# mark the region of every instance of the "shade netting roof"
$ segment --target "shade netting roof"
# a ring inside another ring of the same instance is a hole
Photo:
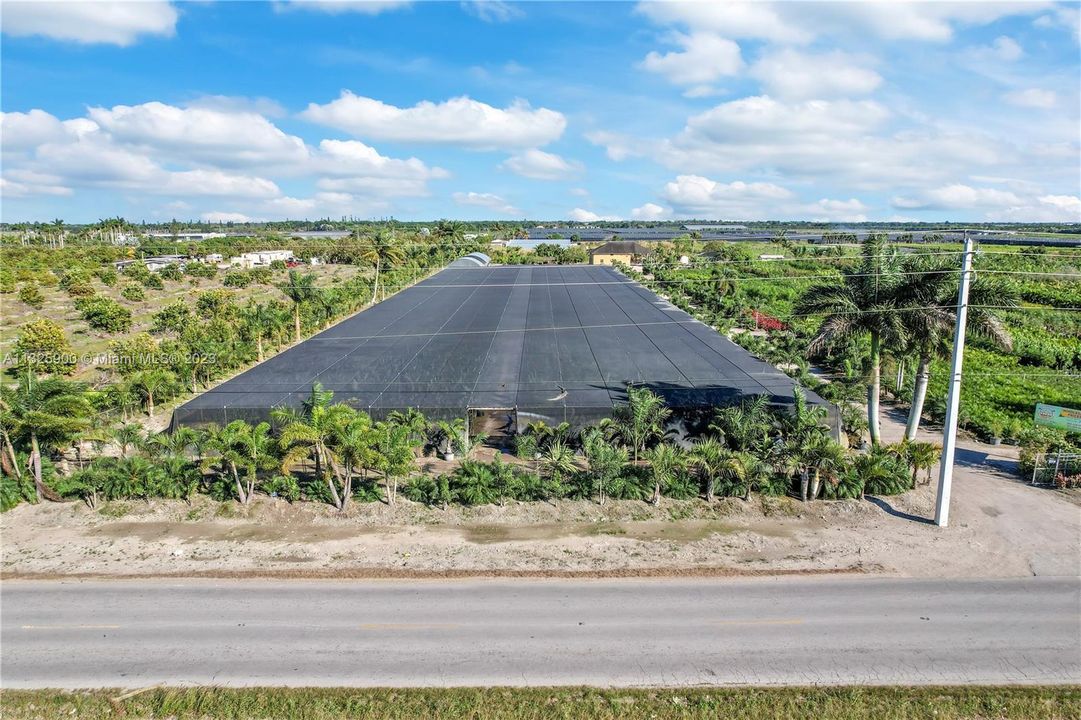
[[[434,417],[464,417],[469,408],[517,409],[519,425],[536,419],[581,424],[609,415],[613,404],[625,400],[628,383],[651,387],[677,409],[731,404],[746,395],[766,394],[776,403],[791,403],[793,380],[610,266],[500,266],[449,268],[275,356],[191,400],[174,411],[173,426],[265,420],[274,406],[299,406],[317,380],[335,397],[380,418],[391,410],[415,407]],[[808,392],[810,402],[824,402]]]

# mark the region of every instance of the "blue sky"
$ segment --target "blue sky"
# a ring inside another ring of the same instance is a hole
[[[120,214],[130,220],[332,218],[652,219],[967,220],[1081,222],[1081,70],[1077,3],[701,3],[385,2],[5,2],[2,7],[3,219],[89,221]]]

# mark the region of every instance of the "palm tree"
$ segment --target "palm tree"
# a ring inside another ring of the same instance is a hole
[[[403,261],[404,253],[398,242],[393,230],[386,228],[379,228],[367,235],[363,235],[359,229],[354,231],[354,240],[365,243],[359,246],[358,259],[371,264],[375,266],[375,277],[373,285],[373,294],[371,302],[375,302],[377,298],[381,268],[395,265]]]
[[[663,443],[646,452],[646,458],[649,463],[654,487],[650,502],[655,506],[659,504],[663,489],[669,486],[676,477],[678,471],[686,466],[686,458],[680,450],[671,444]]]
[[[613,408],[612,418],[606,419],[599,426],[624,442],[632,451],[633,462],[637,464],[640,452],[644,452],[650,442],[663,436],[665,431],[665,424],[672,413],[661,397],[647,388],[627,387],[628,401]]]
[[[318,292],[315,283],[316,278],[313,272],[302,274],[295,270],[289,270],[287,282],[278,287],[293,303],[293,311],[295,335],[295,341],[299,343],[301,339],[300,307],[302,303],[309,301],[315,298]]]
[[[197,450],[201,442],[200,432],[188,427],[181,427],[170,433],[159,433],[147,438],[146,445],[157,449],[168,458],[174,458],[189,459],[189,451]]]
[[[765,452],[770,443],[770,436],[774,423],[774,419],[769,407],[769,399],[763,395],[759,395],[743,400],[739,405],[722,408],[716,412],[714,420],[709,426],[731,450],[740,451]]]
[[[152,368],[139,371],[132,375],[130,380],[132,388],[142,397],[147,408],[149,417],[153,419],[155,410],[155,397],[159,397],[172,386],[174,379],[170,372],[157,368]]]
[[[375,460],[376,467],[383,475],[389,504],[395,504],[398,487],[398,479],[407,474],[413,468],[415,459],[414,450],[421,438],[407,426],[388,422],[376,423],[373,433],[376,453]]]
[[[846,467],[846,457],[844,449],[824,432],[812,438],[801,447],[800,460],[804,467],[811,475],[809,494],[801,486],[801,494],[804,500],[816,500],[822,487],[822,479],[824,474],[827,478],[832,478]]]
[[[387,416],[387,421],[400,427],[406,428],[409,434],[410,443],[415,445],[421,443],[425,438],[425,433],[428,427],[428,420],[419,409],[410,407],[403,411],[391,411]]]
[[[136,423],[123,423],[111,431],[110,435],[112,440],[119,448],[121,458],[128,458],[128,448],[137,449],[142,446],[144,439],[141,426]]]
[[[242,316],[247,333],[256,340],[257,358],[262,363],[265,359],[264,346],[264,340],[269,337],[273,337],[282,324],[280,316],[270,304],[253,303],[247,306],[242,312]]]
[[[343,468],[341,502],[343,511],[352,497],[353,481],[358,469],[366,476],[368,468],[379,466],[380,460],[378,451],[374,446],[377,440],[370,418],[367,414],[350,409],[350,413],[342,413],[343,422],[339,425],[332,442]]]
[[[68,446],[73,438],[88,426],[93,407],[85,395],[85,385],[56,378],[48,378],[34,382],[26,377],[17,388],[0,386],[0,411],[4,416],[2,424],[6,433],[10,432],[10,440],[28,442],[30,449],[29,466],[34,478],[37,501],[49,493],[42,482],[42,448],[53,450]]]
[[[574,451],[557,439],[549,445],[542,454],[541,461],[545,477],[549,479],[554,485],[561,486],[564,478],[577,470]]]
[[[870,379],[867,390],[868,422],[872,443],[877,445],[880,441],[879,407],[881,380],[881,354],[884,346],[902,346],[907,337],[906,318],[911,312],[900,312],[897,292],[904,278],[899,254],[886,235],[871,233],[862,243],[860,264],[857,271],[845,274],[841,285],[821,285],[808,289],[797,304],[796,314],[826,315],[808,348],[809,353],[819,353],[838,343],[862,336],[870,337]]]
[[[707,437],[697,441],[691,451],[691,462],[698,470],[704,482],[706,500],[710,502],[714,501],[716,483],[717,479],[725,470],[726,464],[732,453],[720,441],[713,437]]]
[[[228,424],[223,430],[225,451],[223,455],[231,465],[240,502],[245,505],[249,504],[254,495],[259,472],[273,469],[279,464],[269,422],[262,422],[254,426],[243,420],[237,420]],[[237,472],[237,466],[245,468],[245,477],[243,482]]]
[[[914,258],[904,266],[910,274],[897,292],[904,305],[922,310],[906,313],[905,321],[909,332],[908,349],[916,353],[918,359],[912,398],[905,433],[905,440],[915,440],[921,420],[930,374],[930,366],[933,359],[947,354],[951,348],[956,319],[957,276],[950,272],[953,268],[940,261],[923,258]],[[1012,350],[1012,336],[993,311],[981,305],[1015,306],[1019,303],[1016,289],[1012,286],[977,276],[970,288],[968,319],[965,330],[973,336],[986,339],[1005,351]]]
[[[283,473],[288,473],[302,460],[310,457],[315,460],[317,475],[321,475],[330,492],[334,506],[340,511],[344,509],[349,497],[342,494],[347,490],[344,473],[341,466],[339,440],[342,430],[356,416],[356,411],[343,404],[328,405],[318,404],[313,407],[307,417],[299,413],[294,414],[292,421],[282,428],[279,443],[285,453],[281,465]]]
[[[916,487],[919,470],[927,470],[927,484],[931,479],[931,470],[938,462],[941,456],[941,446],[935,443],[923,442],[913,442],[906,440],[900,444],[898,455],[910,466],[912,473],[912,485]]]
[[[596,483],[598,502],[604,505],[608,485],[625,472],[629,459],[629,455],[626,447],[619,447],[607,442],[602,433],[596,429],[583,435],[583,445],[590,472]]]

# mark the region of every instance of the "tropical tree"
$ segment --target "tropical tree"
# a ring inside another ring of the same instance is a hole
[[[612,417],[604,420],[598,426],[631,448],[633,461],[637,465],[640,453],[645,451],[649,443],[662,437],[665,432],[665,424],[672,413],[661,397],[647,388],[629,386],[627,390],[628,402],[613,407]]]
[[[295,336],[295,342],[300,342],[301,334],[300,307],[302,303],[311,301],[317,297],[318,291],[315,283],[316,277],[314,273],[306,273],[302,274],[295,270],[289,270],[287,282],[278,287],[293,303],[293,312]]]
[[[29,469],[33,476],[37,501],[51,493],[45,489],[42,478],[42,452],[67,447],[76,436],[89,425],[92,407],[85,394],[85,385],[56,378],[48,378],[35,381],[25,377],[17,387],[0,386],[0,412],[3,416],[2,425],[8,452],[13,454],[13,442],[21,442],[30,446]]]
[[[284,454],[282,461],[282,472],[288,474],[302,460],[312,458],[316,464],[316,473],[326,484],[334,505],[339,511],[344,510],[351,491],[351,485],[346,485],[346,478],[340,461],[338,440],[344,427],[355,417],[356,411],[342,404],[329,405],[315,404],[308,415],[295,414],[292,420],[282,428],[279,441]]]
[[[410,407],[403,411],[391,411],[387,416],[387,421],[401,427],[406,428],[409,434],[410,445],[418,445],[425,441],[428,421],[423,412],[416,408]]]
[[[709,429],[720,436],[730,450],[764,453],[770,444],[770,437],[776,420],[770,410],[768,397],[762,395],[758,395],[744,400],[740,404],[723,408],[717,411]]]
[[[275,311],[274,306],[268,303],[253,303],[246,307],[241,314],[246,332],[256,342],[257,360],[262,363],[265,359],[264,340],[275,336],[283,324],[281,315]]]
[[[339,411],[341,418],[332,440],[332,445],[342,466],[342,478],[341,509],[345,509],[352,497],[354,479],[358,470],[366,477],[368,468],[379,467],[381,459],[378,450],[375,446],[377,439],[370,417],[365,413],[348,408],[348,412]]]
[[[155,399],[168,392],[173,386],[175,379],[171,372],[158,368],[151,368],[136,372],[131,376],[130,383],[132,388],[141,398],[150,418],[154,418],[155,408]]]
[[[840,285],[820,285],[808,289],[797,304],[796,314],[825,315],[807,350],[812,353],[820,353],[837,344],[859,337],[868,336],[870,340],[869,375],[867,390],[868,422],[872,443],[878,445],[881,439],[879,416],[882,350],[884,346],[902,347],[907,337],[906,318],[913,312],[902,312],[898,291],[904,280],[900,255],[890,243],[887,235],[872,232],[862,243],[860,264],[855,271],[846,272]]]
[[[800,448],[800,461],[804,469],[804,477],[810,472],[810,481],[809,494],[805,483],[801,482],[801,496],[803,500],[816,500],[821,490],[823,477],[831,480],[848,465],[844,449],[835,441],[825,434],[810,437]]]
[[[113,429],[110,434],[112,440],[118,447],[120,451],[120,458],[126,458],[129,456],[129,449],[139,449],[144,444],[144,437],[141,424],[136,423],[123,423]]]
[[[392,267],[402,262],[404,258],[404,253],[393,230],[381,227],[366,235],[358,229],[354,231],[353,238],[359,243],[358,260],[373,265],[375,269],[375,276],[373,286],[373,293],[371,302],[375,302],[378,295],[381,268]]]
[[[399,425],[389,421],[377,423],[374,429],[375,448],[377,453],[375,466],[383,475],[387,491],[388,503],[395,504],[398,489],[398,480],[409,473],[414,466],[414,451],[422,436],[419,436],[406,425]]]
[[[958,279],[952,268],[939,259],[913,258],[904,265],[909,274],[897,292],[902,304],[916,310],[906,313],[905,322],[908,330],[907,349],[917,356],[917,365],[911,402],[904,436],[907,441],[915,440],[921,420],[929,381],[931,363],[934,358],[947,355],[951,349],[956,320],[956,300]],[[985,339],[1005,351],[1012,350],[1012,335],[989,306],[1009,307],[1018,305],[1018,295],[1014,286],[978,276],[971,284],[966,331],[968,335]]]
[[[663,443],[646,452],[645,457],[649,464],[653,487],[653,491],[650,501],[654,506],[659,504],[662,492],[666,488],[676,479],[677,473],[686,466],[686,457],[678,448],[671,444]]]
[[[596,492],[599,504],[605,503],[609,485],[618,478],[626,471],[629,459],[627,448],[610,444],[598,430],[583,437],[583,446],[591,475],[596,485]]]
[[[905,440],[897,446],[899,456],[904,460],[911,470],[912,485],[916,486],[919,470],[926,470],[926,484],[931,482],[931,470],[939,462],[941,455],[941,446],[935,443],[923,442],[913,442]]]
[[[544,476],[551,484],[553,488],[562,489],[565,478],[573,473],[577,468],[575,461],[575,455],[572,449],[562,442],[557,440],[551,443],[542,453],[540,461]]]

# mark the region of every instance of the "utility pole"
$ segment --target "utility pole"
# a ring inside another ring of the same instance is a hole
[[[935,518],[936,526],[947,527],[951,493],[961,388],[963,357],[967,319],[969,291],[972,273],[973,243],[966,229],[964,236],[961,273],[956,313],[956,322],[951,364],[950,379],[944,429]]]

